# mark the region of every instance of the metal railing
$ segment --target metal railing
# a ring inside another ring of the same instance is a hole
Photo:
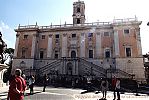
[[[102,76],[106,77],[106,70],[103,68],[97,65],[92,63],[92,62],[85,60],[87,59],[79,58],[81,64],[82,64],[88,68],[88,69],[92,67],[93,73],[95,71],[101,74],[102,74]]]
[[[60,66],[61,60],[58,59],[58,60],[51,62],[51,63],[39,68],[40,69],[37,69],[38,74],[41,75],[44,73],[48,74],[49,71],[55,68],[56,68],[59,64]]]
[[[119,77],[125,76],[125,78],[133,78],[133,74],[130,74],[126,72],[119,69],[107,69],[107,73],[119,74],[120,76]]]

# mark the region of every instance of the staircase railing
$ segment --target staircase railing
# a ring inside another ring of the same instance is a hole
[[[107,73],[117,73],[123,76],[125,76],[125,78],[132,78],[133,76],[133,75],[119,69],[107,69]],[[119,75],[119,77],[120,77],[120,76]]]
[[[56,67],[61,64],[61,60],[59,59],[57,60],[52,62],[44,66],[39,68],[38,70],[37,68],[38,72],[39,75],[44,73],[45,72],[50,70]]]
[[[90,65],[93,69],[93,71],[99,72],[101,74],[106,77],[106,69],[103,68],[97,65],[92,63],[93,62],[87,61],[87,60],[83,58],[79,58],[80,62],[81,63],[87,67],[89,68]]]

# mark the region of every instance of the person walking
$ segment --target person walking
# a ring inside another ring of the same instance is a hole
[[[116,98],[116,93],[117,91],[117,100],[120,100],[120,79],[116,79],[115,75],[114,78],[112,80],[112,88],[114,92],[114,99],[112,100],[115,100]]]
[[[29,81],[30,94],[32,95],[34,90],[33,91],[35,79],[34,76],[30,76]]]
[[[27,86],[25,80],[21,77],[22,71],[20,69],[16,69],[15,71],[15,75],[11,77],[9,89],[8,94],[7,100],[24,100],[24,93],[26,89]]]
[[[46,87],[48,83],[49,78],[48,77],[45,73],[44,78],[44,82],[43,80],[44,87],[43,88],[43,92],[45,92]]]
[[[108,79],[102,79],[101,84],[100,88],[101,86],[101,91],[103,95],[102,99],[106,100],[107,91],[108,91],[109,84],[107,80]]]

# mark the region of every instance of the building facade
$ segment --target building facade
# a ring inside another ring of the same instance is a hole
[[[27,75],[32,74],[50,74],[71,76],[74,75],[85,76],[92,75],[98,77],[107,77],[109,78],[115,75],[118,77],[125,78],[132,77],[140,81],[144,81],[145,79],[142,52],[140,33],[140,29],[139,25],[141,25],[141,21],[138,21],[137,18],[119,19],[120,20],[115,19],[111,22],[101,22],[85,23],[85,3],[82,1],[78,1],[73,3],[73,24],[53,25],[47,26],[43,26],[33,25],[21,26],[20,24],[15,31],[17,32],[16,37],[16,41],[14,57],[13,64],[13,69],[17,68],[21,68]]]

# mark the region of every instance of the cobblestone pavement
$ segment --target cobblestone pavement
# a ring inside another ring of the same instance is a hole
[[[34,89],[34,93],[33,95],[29,95],[29,90],[26,91],[26,93],[25,100],[100,100],[98,99],[102,98],[102,93],[89,92],[85,90],[77,89],[61,88],[56,88],[48,87],[46,88],[46,92],[42,92],[43,87],[35,87]],[[121,94],[121,100],[149,100],[149,96],[145,94],[139,94],[139,96],[136,96],[135,93],[125,93]],[[5,88],[0,88],[0,100],[6,100],[8,87],[3,87]],[[107,100],[113,100],[113,92],[109,91],[108,90],[107,96]]]

